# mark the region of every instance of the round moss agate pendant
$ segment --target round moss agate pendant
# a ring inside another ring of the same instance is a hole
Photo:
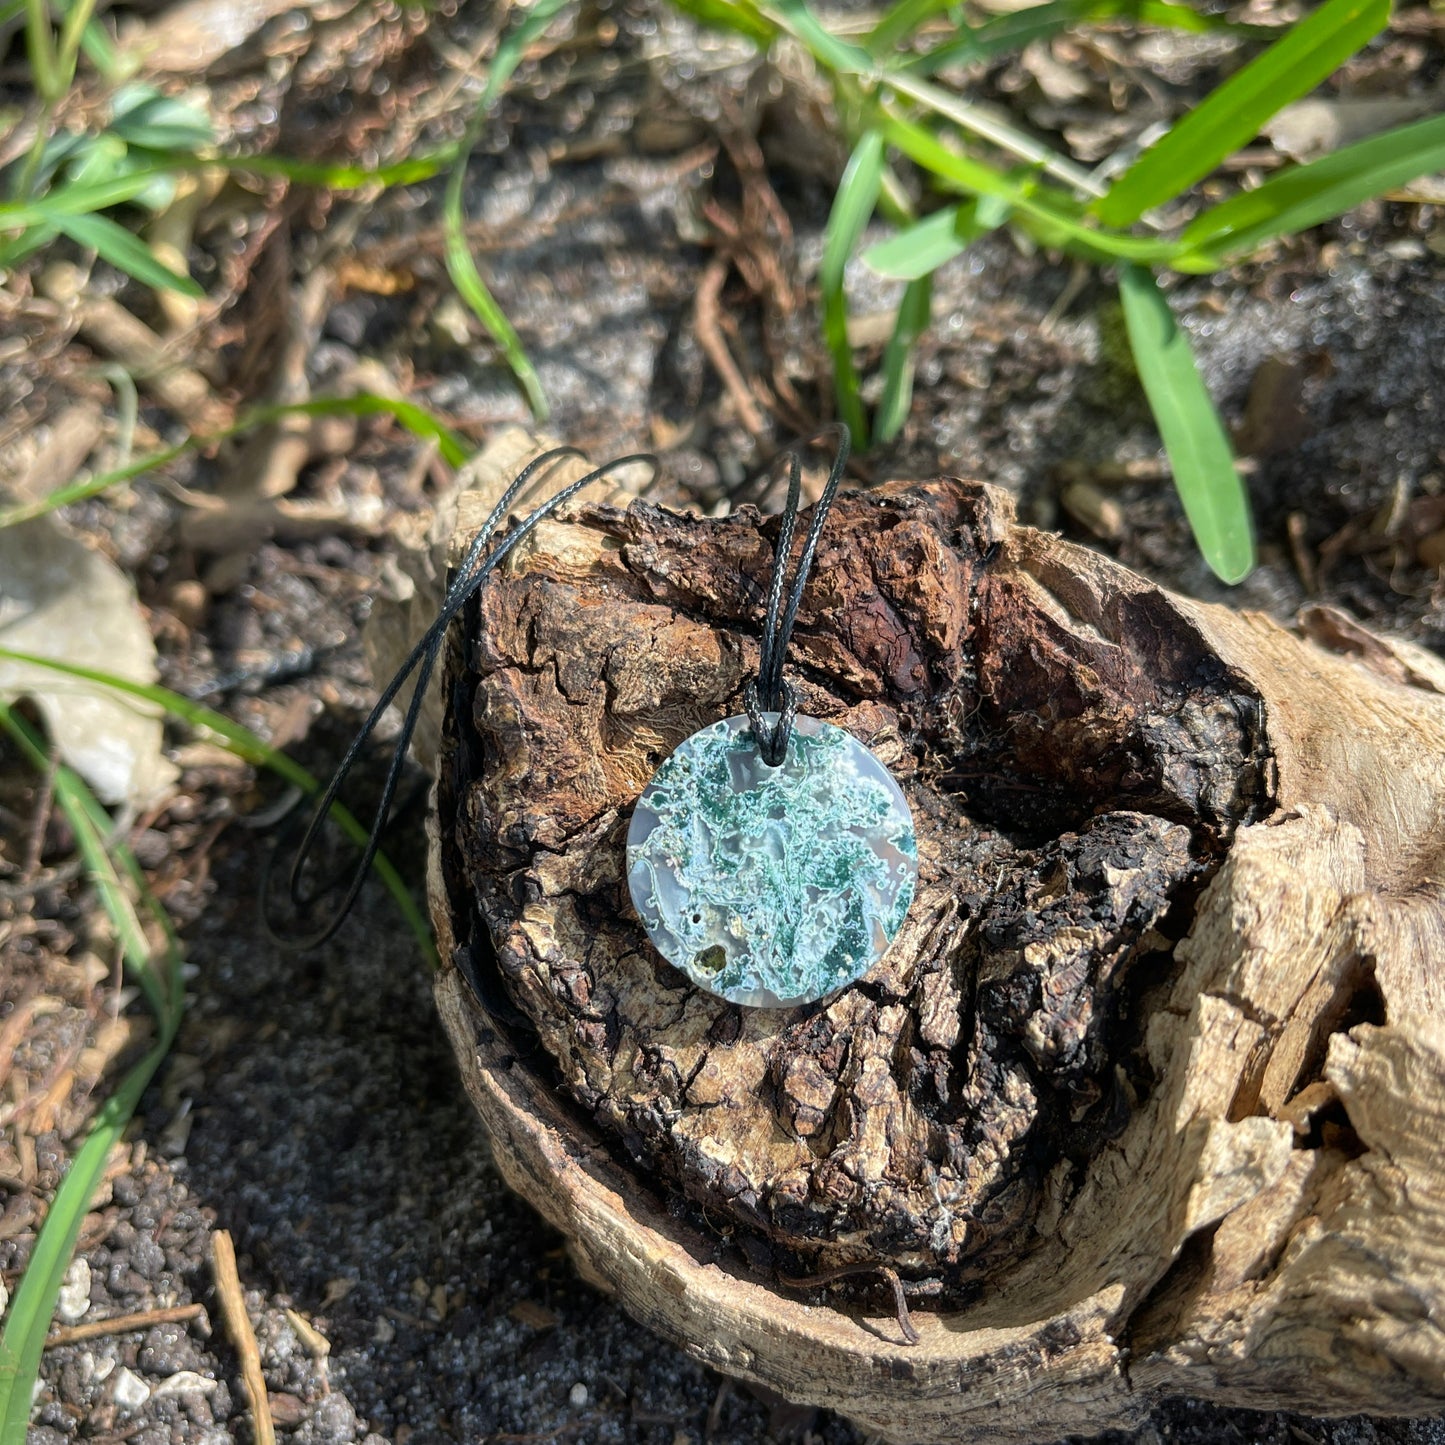
[[[636,805],[627,840],[628,883],[635,906],[656,949],[701,987],[737,1004],[781,1008],[817,1000],[861,977],[881,959],[907,915],[917,879],[917,848],[910,810],[896,781],[872,753],[846,731],[812,718],[797,717],[781,765],[771,768],[763,762],[746,715],[713,724],[689,737],[660,767]]]

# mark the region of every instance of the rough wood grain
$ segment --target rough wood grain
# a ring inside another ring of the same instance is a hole
[[[583,507],[552,527],[481,598],[448,667],[432,866],[443,1016],[507,1177],[572,1239],[580,1263],[646,1322],[720,1368],[845,1412],[894,1440],[1024,1440],[1127,1423],[1168,1392],[1321,1410],[1425,1411],[1445,1406],[1445,1265],[1440,1244],[1445,1061],[1439,966],[1445,935],[1445,700],[1434,660],[1320,613],[1299,637],[1268,621],[1178,599],[1097,555],[1015,525],[1006,496],[984,486],[941,480],[841,498],[800,618],[793,659],[805,709],[860,735],[901,778],[920,828],[921,890],[903,935],[876,974],[824,1005],[779,1013],[737,1009],[694,991],[652,953],[626,899],[620,859],[628,809],[659,759],[694,729],[735,711],[752,664],[775,523],[744,510],[722,521],[677,516],[642,504]],[[826,1292],[799,1293],[781,1279],[846,1266],[896,1268],[910,1284],[922,1341],[910,1347],[865,1272]]]

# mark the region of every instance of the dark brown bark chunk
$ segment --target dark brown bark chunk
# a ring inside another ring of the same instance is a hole
[[[1057,1160],[1080,1167],[1124,1125],[1152,1084],[1138,1051],[1142,999],[1167,980],[1176,915],[1213,873],[1236,827],[1270,811],[1270,770],[1258,693],[1219,662],[1186,615],[1153,590],[1119,594],[1108,606],[1028,585],[993,563],[1007,523],[988,489],[943,480],[839,499],[803,604],[790,661],[805,711],[850,729],[890,766],[910,797],[920,837],[920,886],[909,920],[886,961],[861,983],[819,1006],[780,1012],[737,1009],[694,989],[651,950],[626,896],[622,847],[631,806],[658,763],[694,730],[737,712],[752,668],[777,523],[745,510],[723,521],[677,516],[642,504],[585,511],[556,551],[545,543],[483,594],[453,706],[465,733],[452,834],[508,990],[567,1092],[609,1140],[762,1264],[794,1276],[855,1264],[888,1265],[957,1294],[1027,1250]]]

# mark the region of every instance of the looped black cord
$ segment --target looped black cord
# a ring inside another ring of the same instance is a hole
[[[789,485],[774,557],[757,678],[745,689],[744,702],[763,761],[774,768],[782,763],[797,713],[797,693],[782,675],[786,653],[824,525],[844,475],[850,452],[848,428],[834,425],[825,430],[834,437],[834,454],[829,476],[815,508],[785,604],[784,594],[801,501],[801,458],[797,451],[788,451]],[[771,724],[764,715],[769,712],[778,715]]]
[[[288,881],[289,902],[303,915],[347,879],[345,869],[308,891],[302,875],[326,818],[376,726],[414,670],[417,674],[414,692],[407,707],[380,798],[363,850],[339,903],[326,923],[313,933],[297,937],[272,926],[270,908],[273,855],[262,875],[261,908],[263,923],[274,943],[299,952],[320,946],[333,937],[354,905],[377,853],[434,667],[450,624],[508,553],[546,518],[588,485],[625,466],[641,463],[656,469],[656,458],[649,454],[630,454],[597,467],[541,503],[487,552],[488,545],[519,495],[541,469],[568,457],[586,458],[577,448],[563,446],[547,451],[529,463],[510,484],[470,544],[446,592],[436,618],[385,687],[316,804],[291,865]]]

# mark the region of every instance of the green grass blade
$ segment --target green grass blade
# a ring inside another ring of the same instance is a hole
[[[940,210],[863,252],[862,260],[872,269],[890,278],[911,281],[920,279],[963,252],[972,242],[1006,222],[1010,207],[993,197],[984,197]]]
[[[273,155],[259,155],[228,157],[201,157],[171,153],[164,157],[168,169],[200,169],[218,166],[230,172],[249,172],[257,175],[282,177],[296,183],[338,190],[349,190],[373,186],[386,188],[422,182],[436,176],[455,159],[458,149],[453,145],[378,167],[306,161]]]
[[[408,400],[362,392],[350,396],[317,398],[306,402],[273,405],[253,410],[229,434],[243,428],[247,430],[292,415],[329,416],[337,415],[368,416],[389,416],[419,440],[436,442],[440,456],[449,466],[458,467],[470,457],[471,449],[461,437],[425,408]],[[209,439],[203,439],[202,445],[209,444]]]
[[[958,234],[958,223],[963,212],[976,202],[967,202],[946,207],[866,250],[861,257],[864,263],[880,274],[891,278],[912,281],[931,273],[966,249],[969,241]]]
[[[209,115],[200,105],[163,95],[149,85],[134,83],[122,87],[112,99],[112,118],[107,132],[119,136],[130,147],[154,152],[177,151],[189,155],[201,153],[215,143],[215,130]]]
[[[191,277],[181,275],[162,264],[141,240],[109,218],[96,214],[58,214],[53,219],[53,226],[80,245],[93,249],[105,261],[152,288],[172,290],[197,299],[204,298],[205,292]]]
[[[883,361],[884,390],[875,418],[875,433],[877,440],[885,442],[894,439],[906,421],[911,405],[917,342],[930,320],[932,288],[931,274],[914,279],[905,289],[894,329],[885,350]]]
[[[215,167],[229,172],[281,177],[295,183],[348,191],[371,186],[389,187],[423,182],[437,175],[456,159],[458,148],[455,144],[380,167],[305,161],[280,156],[262,155],[232,157],[199,155],[193,152],[154,150],[138,145],[131,147],[131,157],[143,163],[124,175],[86,184],[67,185],[38,200],[16,199],[0,203],[0,231],[17,229],[53,220],[57,215],[96,212],[133,200],[157,180],[172,177],[176,171],[191,171]]]
[[[1221,16],[1205,13],[1187,4],[1173,3],[1167,0],[1095,0],[1090,19],[1126,18],[1139,25],[1196,34],[1231,34],[1243,37],[1274,39],[1278,28],[1230,21]]]
[[[1079,22],[1090,7],[1079,0],[1054,0],[1047,3],[997,17],[914,58],[910,63],[911,68],[924,75],[932,75],[946,68],[983,62],[1021,49],[1036,40],[1050,37]]]
[[[1055,187],[1047,187],[1030,176],[1024,180],[952,151],[927,129],[890,114],[881,125],[886,140],[945,185],[976,195],[994,197],[1049,231],[1049,244],[1058,244],[1090,259],[1131,260],[1149,264],[1168,262],[1179,249],[1177,242],[1134,237],[1096,228],[1086,223],[1073,199]]]
[[[1255,558],[1249,504],[1225,429],[1196,365],[1191,348],[1168,303],[1148,270],[1128,265],[1120,270],[1119,285],[1127,331],[1140,378],[1156,420],[1183,506],[1200,550],[1212,570],[1226,583],[1238,583],[1252,570]]]
[[[866,50],[834,35],[825,28],[802,0],[768,0],[760,7],[765,15],[806,47],[820,65],[840,76],[854,77],[869,87],[884,86],[930,110],[964,130],[1060,180],[1086,195],[1098,195],[1101,187],[1082,166],[1046,146],[996,112],[934,84],[903,66],[885,67]]]
[[[162,167],[145,167],[131,173],[102,182],[68,185],[38,200],[13,200],[0,203],[0,231],[17,230],[37,225],[54,223],[59,216],[95,212],[129,201],[141,193],[156,179],[169,173]]]
[[[28,228],[19,236],[0,244],[0,270],[12,270],[56,238],[60,232],[49,224],[39,224]]]
[[[874,57],[882,57],[893,51],[914,34],[922,24],[953,7],[957,0],[896,0],[865,38],[865,47]]]
[[[57,104],[62,95],[64,86],[59,77],[54,33],[46,0],[26,0],[26,46],[35,92],[43,104],[50,106]]]
[[[139,683],[101,671],[0,647],[0,658],[47,669],[56,674],[90,682],[146,702],[191,727],[209,734],[243,761],[266,768],[311,797],[321,793],[321,784],[305,769],[247,729],[211,709],[158,685]],[[404,881],[383,854],[378,854],[373,867],[391,894],[429,963],[436,962],[429,924],[418,909]],[[330,816],[350,842],[363,845],[368,831],[341,804],[334,804]]]
[[[96,495],[186,455],[249,432],[284,417],[296,415],[391,416],[417,439],[437,442],[439,455],[452,467],[460,466],[471,454],[464,441],[436,417],[415,403],[364,392],[347,397],[317,398],[307,402],[270,405],[254,409],[220,432],[194,435],[183,442],[135,459],[125,465],[56,489],[42,498],[0,511],[0,529],[26,521]]]
[[[875,61],[867,50],[833,35],[818,19],[803,0],[770,0],[770,9],[774,11],[793,35],[821,62],[830,69],[843,74],[871,77],[876,69]]]
[[[140,986],[164,1033],[178,1022],[170,976],[179,972],[179,958],[163,977],[158,975],[152,961],[150,944],[106,845],[114,824],[84,782],[71,769],[61,767],[56,772],[55,797],[75,833],[88,878],[95,887],[121,947],[125,970]],[[127,844],[114,840],[108,845],[133,883],[142,876]]]
[[[500,94],[523,57],[527,47],[572,0],[535,0],[501,42],[490,66],[486,83],[478,104],[478,111],[485,113]]]
[[[1445,116],[1436,116],[1369,138],[1308,163],[1279,171],[1253,190],[1242,193],[1204,212],[1181,233],[1181,244],[1202,254],[1174,262],[1181,270],[1217,270],[1226,256],[1246,253],[1268,239],[1305,230],[1419,177],[1445,170]]]
[[[76,1154],[39,1231],[27,1268],[11,1301],[0,1342],[0,1445],[25,1445],[34,1386],[50,1320],[80,1230],[114,1144],[119,1140],[145,1088],[168,1053],[180,1021],[183,1000],[179,952],[167,917],[143,884],[140,899],[162,927],[167,941],[165,976],[157,978],[151,947],[104,843],[111,821],[80,778],[63,764],[55,771],[55,796],[74,833],[88,872],[116,932],[128,971],[139,979],[158,1020],[158,1040],[100,1109],[83,1146]],[[49,764],[42,739],[7,705],[0,702],[0,726],[39,769]],[[125,872],[135,881],[143,876],[129,849],[118,843],[114,848]]]
[[[173,1025],[171,992],[168,980],[157,976],[152,960],[151,947],[110,855],[111,847],[134,882],[144,879],[127,845],[119,841],[107,845],[113,822],[80,776],[63,763],[55,768],[54,796],[73,831],[89,879],[95,888],[115,931],[127,973],[140,984],[163,1030]],[[50,759],[41,736],[6,703],[0,701],[0,725],[39,772],[48,769]],[[178,972],[179,959],[169,972]]]
[[[1112,20],[1126,20],[1140,26],[1200,34],[1227,33],[1253,37],[1274,35],[1270,28],[1238,24],[1168,0],[1053,0],[1000,16],[909,61],[910,68],[928,76],[948,67],[988,61],[1020,50],[1036,40],[1051,38],[1069,28]]]
[[[545,421],[550,413],[537,373],[516,331],[484,283],[466,240],[462,207],[466,166],[471,154],[469,146],[460,155],[451,173],[445,193],[443,212],[446,266],[453,285],[497,344],[523,391],[533,414],[539,421]]]
[[[1095,206],[1096,215],[1107,225],[1124,226],[1180,194],[1212,171],[1222,160],[1257,135],[1262,125],[1282,108],[1312,90],[1388,24],[1390,0],[1329,0],[1291,28],[1289,32],[1212,92],[1139,157]]]
[[[499,46],[477,107],[477,116],[464,137],[451,169],[443,200],[445,263],[454,287],[498,346],[522,389],[534,416],[541,422],[547,419],[550,411],[537,373],[516,331],[483,280],[465,236],[463,195],[468,163],[484,117],[521,60],[527,46],[571,0],[537,0]]]
[[[94,0],[71,0],[68,6],[60,6],[63,16],[57,44],[57,63],[66,88],[73,84],[77,60],[83,35],[94,9]]]
[[[145,1055],[130,1071],[98,1113],[86,1141],[74,1157],[42,1225],[25,1272],[12,1299],[0,1340],[0,1445],[25,1445],[32,1395],[50,1319],[85,1216],[103,1174],[110,1151],[123,1134],[144,1091],[168,1053],[171,1040],[167,1038]]]
[[[737,34],[749,40],[762,49],[766,49],[777,35],[776,28],[758,13],[755,6],[742,0],[673,0],[675,7],[689,15],[697,22],[711,29]]]
[[[60,76],[67,92],[74,82],[77,63],[84,32],[94,8],[94,0],[75,0],[64,17],[59,34],[56,53]]]
[[[93,17],[86,26],[82,36],[81,48],[95,69],[107,83],[116,84],[122,76],[123,67],[109,34],[101,22]]]
[[[839,413],[852,434],[854,445],[862,449],[867,443],[867,425],[847,331],[847,306],[844,284],[846,268],[877,202],[882,181],[884,154],[883,136],[874,128],[864,132],[850,156],[835,196],[825,231],[824,248],[820,271],[824,338],[833,359]]]

